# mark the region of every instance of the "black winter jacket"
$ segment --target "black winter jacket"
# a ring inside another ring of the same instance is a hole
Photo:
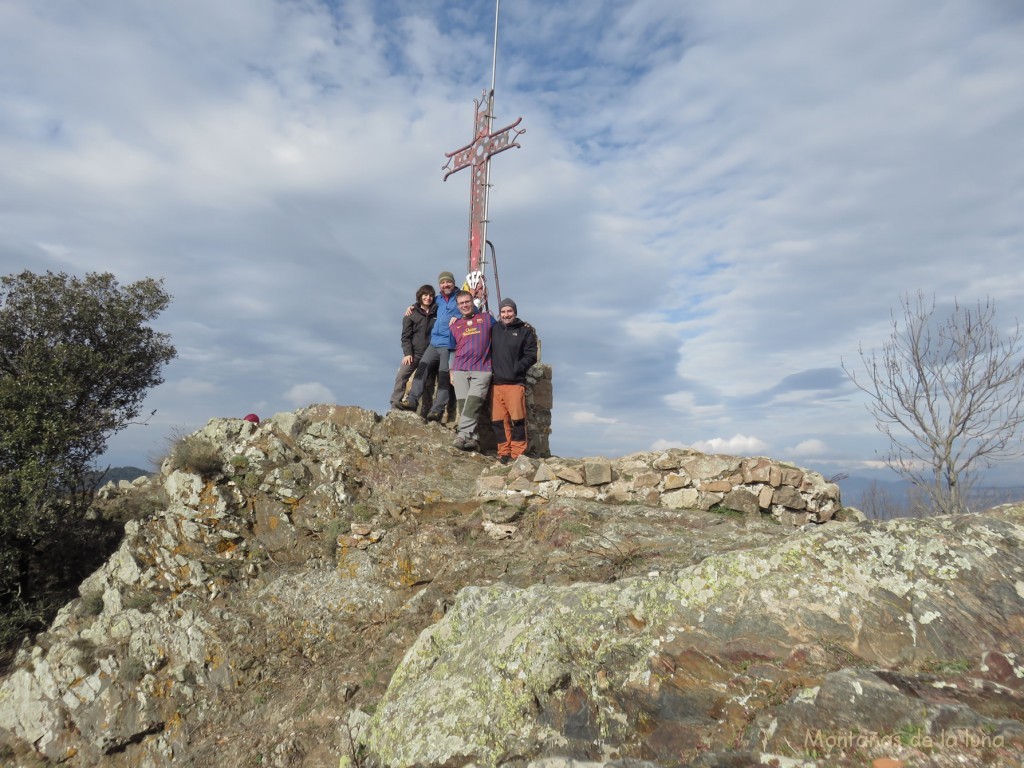
[[[411,355],[417,360],[422,356],[429,344],[430,335],[436,318],[436,306],[432,304],[429,310],[426,314],[420,306],[415,306],[410,314],[403,319],[401,342],[404,355]]]
[[[508,327],[499,321],[491,328],[491,352],[493,384],[526,384],[526,373],[537,361],[537,339],[535,328],[517,317]]]

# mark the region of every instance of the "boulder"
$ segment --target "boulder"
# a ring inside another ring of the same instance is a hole
[[[1003,578],[1005,572],[1024,572],[1024,514],[1009,519],[980,516],[921,519],[819,531],[754,552],[725,553],[683,570],[605,584],[577,584],[559,588],[494,586],[464,589],[443,621],[424,632],[403,659],[371,723],[366,744],[387,766],[497,764],[510,754],[527,757],[553,754],[575,759],[594,758],[594,746],[627,757],[669,762],[700,744],[723,749],[738,740],[768,752],[801,743],[797,735],[822,722],[852,732],[915,728],[934,735],[947,725],[1001,736],[1001,744],[1024,748],[1024,728],[1013,716],[1024,699],[1009,695],[999,711],[982,715],[965,705],[936,714],[915,693],[885,677],[893,666],[932,663],[951,658],[979,659],[984,652],[1017,650],[1019,627],[1024,626],[1024,588]],[[778,681],[819,681],[780,714],[763,713],[753,724],[739,714],[742,702],[763,695],[760,681],[766,675]],[[837,651],[875,671],[845,670],[829,676],[810,662],[794,671],[793,658],[808,659],[808,645],[824,656]]]

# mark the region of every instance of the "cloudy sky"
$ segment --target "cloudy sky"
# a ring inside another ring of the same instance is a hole
[[[522,146],[494,158],[489,236],[497,250],[502,290],[537,329],[556,380],[552,451],[564,456],[617,455],[669,444],[790,459],[828,474],[872,461],[885,444],[840,365],[884,341],[902,293],[921,289],[943,304],[992,296],[1002,321],[1024,316],[1024,6],[1014,0],[779,0],[503,0],[495,100],[497,126],[523,116]],[[357,405],[384,413],[398,360],[400,319],[417,286],[445,270],[465,272],[469,191],[467,171],[442,182],[443,155],[472,139],[473,100],[490,84],[494,13],[492,0],[140,0],[0,1],[0,271],[112,271],[123,282],[162,276],[175,301],[156,325],[171,334],[180,354],[146,402],[157,415],[113,439],[107,460],[144,466],[172,430],[195,429],[213,417],[288,411],[317,401]]]

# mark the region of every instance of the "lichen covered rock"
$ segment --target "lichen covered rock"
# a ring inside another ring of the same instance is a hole
[[[558,755],[591,760],[612,755],[673,762],[681,752],[705,745],[722,748],[754,734],[741,716],[742,704],[757,695],[761,675],[797,681],[817,666],[807,660],[840,653],[859,664],[883,668],[925,666],[950,659],[980,660],[986,652],[1015,653],[1024,623],[1024,526],[1020,515],[929,518],[822,530],[761,548],[712,556],[692,567],[604,584],[579,584],[558,588],[536,586],[520,590],[501,585],[463,590],[443,621],[424,632],[406,655],[376,713],[366,743],[386,765],[499,764],[515,756],[536,757]],[[887,695],[905,709],[918,697],[882,685],[863,702],[870,719],[847,707],[849,728],[934,727],[909,711],[895,720],[878,707]],[[1008,695],[1000,718],[962,712],[958,721],[1003,734],[1008,743],[1024,746],[1024,728],[1010,718],[1023,699]],[[751,661],[768,669],[752,674]]]

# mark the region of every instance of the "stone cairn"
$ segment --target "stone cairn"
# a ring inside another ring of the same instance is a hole
[[[526,389],[527,411],[528,452],[533,456],[550,457],[549,441],[551,430],[553,400],[552,369],[548,364],[536,363],[527,373],[527,385]]]

